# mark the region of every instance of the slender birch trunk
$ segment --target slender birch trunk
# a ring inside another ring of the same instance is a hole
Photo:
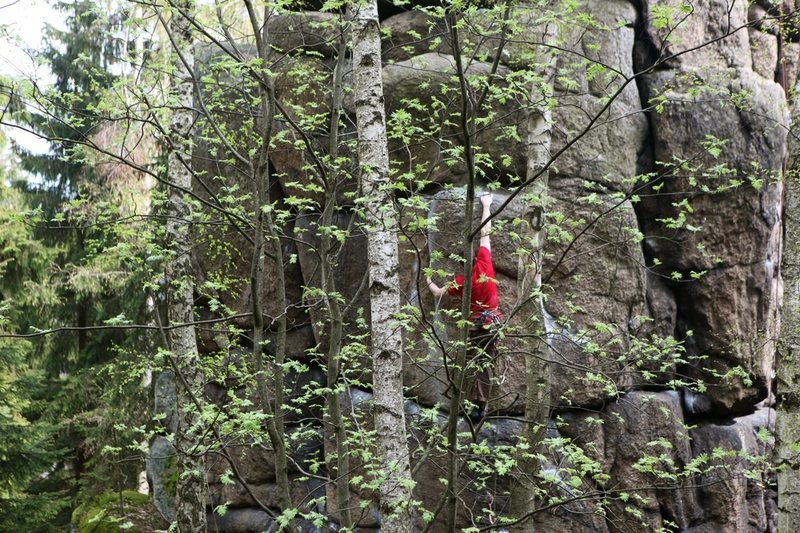
[[[546,102],[552,94],[556,60],[551,50],[544,48],[539,56],[542,70],[542,81],[531,85],[530,96],[533,108],[528,117],[527,140],[527,179],[533,181],[524,195],[525,205],[522,237],[528,248],[525,254],[520,254],[518,277],[519,316],[524,318],[524,331],[538,333],[530,338],[529,345],[525,351],[526,381],[525,418],[519,443],[528,445],[519,448],[517,460],[518,472],[511,483],[510,514],[520,521],[510,528],[511,531],[533,532],[533,521],[537,492],[536,479],[541,467],[536,452],[546,434],[549,413],[551,389],[551,369],[548,347],[545,336],[543,300],[541,296],[543,251],[545,238],[544,228],[548,193],[549,169],[545,167],[551,156],[552,114]],[[551,21],[544,30],[542,42],[546,45],[554,44],[557,37],[557,26]]]
[[[391,533],[412,531],[410,505],[412,485],[404,410],[402,372],[402,344],[401,333],[394,317],[400,310],[401,304],[399,288],[398,221],[389,180],[389,165],[382,80],[381,48],[376,0],[367,0],[351,7],[354,15],[353,38],[353,59],[355,79],[355,95],[361,187],[366,200],[366,206],[372,332],[374,415],[379,460],[383,461],[385,470],[380,485],[380,506],[382,514],[382,530]]]
[[[195,118],[194,108],[194,86],[192,72],[194,58],[191,29],[188,20],[174,12],[168,26],[174,48],[173,61],[173,83],[170,93],[174,108],[170,124],[170,140],[172,148],[168,154],[169,190],[168,219],[166,225],[166,239],[171,249],[171,255],[166,265],[168,312],[169,324],[191,324],[194,320],[193,309],[194,287],[191,269],[190,255],[193,242],[190,222],[193,210],[184,195],[192,186],[192,174],[190,166],[192,130]],[[203,432],[199,425],[198,404],[192,399],[201,398],[204,385],[204,377],[199,365],[197,344],[194,325],[169,330],[168,339],[178,375],[177,386],[177,400],[178,423],[175,442],[178,453],[178,470],[176,502],[176,516],[178,531],[193,532],[207,531],[205,462],[202,438]],[[193,12],[192,1],[185,1],[181,7],[187,12]]]

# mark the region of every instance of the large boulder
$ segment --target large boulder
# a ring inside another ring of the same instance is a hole
[[[234,468],[239,473],[247,484],[262,484],[275,481],[275,459],[274,452],[265,445],[239,445],[229,444],[220,450],[216,450],[208,456],[206,461],[207,475],[207,482],[211,485],[221,483],[223,478],[233,477]],[[233,461],[234,465],[230,464],[229,459]]]
[[[569,15],[569,24],[559,24],[558,45],[565,51],[559,63],[576,83],[582,83],[578,71],[585,73],[584,58],[625,76],[631,75],[632,51],[634,38],[633,28],[636,18],[636,10],[628,0],[587,0]],[[459,28],[459,47],[466,61],[477,60],[491,63],[495,59],[502,40],[503,46],[498,63],[514,70],[522,70],[533,67],[547,56],[547,47],[542,44],[542,36],[553,23],[549,13],[538,6],[519,4],[509,10],[506,22],[503,9],[481,9],[467,13],[462,18],[463,23]],[[409,10],[392,16],[381,22],[383,57],[386,63],[404,61],[427,53],[454,54],[451,32],[439,11]],[[606,76],[595,76],[593,80],[598,86],[609,79],[607,70]],[[556,10],[552,14],[563,19],[564,13]],[[579,13],[592,15],[585,18],[577,17]]]
[[[576,501],[536,520],[541,531],[621,531],[675,527],[693,533],[768,529],[771,505],[765,479],[745,480],[745,469],[753,465],[732,453],[763,454],[766,445],[755,436],[770,417],[767,408],[732,420],[731,415],[749,413],[770,387],[780,293],[781,183],[788,122],[782,88],[771,81],[780,60],[789,71],[797,70],[800,45],[786,42],[779,59],[775,29],[764,24],[768,0],[750,6],[750,29],[746,3],[715,0],[690,6],[679,1],[586,0],[560,30],[552,152],[563,151],[553,165],[544,269],[546,302],[543,328],[553,363],[551,403],[564,422],[552,439],[571,438],[612,477],[614,486],[586,479],[585,486],[619,497],[600,509],[609,519],[604,523],[592,501]],[[462,332],[453,314],[460,301],[447,297],[436,303],[424,285],[425,268],[431,266],[440,285],[461,269],[452,256],[463,252],[465,170],[457,115],[461,97],[449,35],[439,19],[415,9],[383,20],[384,80],[393,176],[413,190],[404,201],[400,276],[410,321],[403,330],[406,357],[403,374],[409,401],[406,406],[417,498],[434,510],[442,497],[447,455],[439,448],[449,401],[446,368]],[[283,267],[290,292],[289,356],[305,361],[327,351],[326,314],[319,304],[319,212],[327,200],[337,202],[336,234],[352,226],[355,159],[345,146],[341,172],[323,176],[305,143],[323,147],[329,122],[332,59],[337,32],[332,15],[313,13],[276,16],[267,28],[280,42],[273,50],[276,91],[289,115],[276,119],[270,164],[279,183],[270,190],[274,198],[300,215],[285,225],[284,266],[267,261],[268,279]],[[492,247],[505,322],[490,414],[521,415],[525,396],[524,354],[530,346],[517,309],[519,222],[525,212],[520,193],[493,221]],[[459,505],[458,527],[491,526],[492,513],[504,513],[508,478],[484,474],[517,438],[519,421],[489,418],[478,433],[467,419],[459,419],[460,440],[473,444],[461,480],[465,489]],[[491,97],[483,110],[494,115],[475,135],[481,179],[498,184],[493,211],[505,203],[526,171],[525,105],[531,104],[526,88],[505,101]],[[210,209],[208,229],[196,253],[205,301],[247,313],[251,302],[246,283],[224,284],[229,276],[248,280],[252,258],[247,238],[232,231],[231,222]],[[246,165],[227,157],[211,165],[217,147],[200,138],[194,162],[200,172],[197,188],[203,200],[248,214],[253,183]],[[345,335],[359,335],[369,328],[369,301],[364,282],[367,262],[364,236],[351,230],[333,267],[337,294],[345,307]],[[240,485],[218,485],[226,465],[210,463],[213,504],[230,503],[234,508],[216,526],[236,532],[276,527]],[[539,38],[541,13],[514,8],[517,19],[500,59],[499,87],[543,57],[530,41]],[[489,15],[465,22],[460,38],[472,82],[488,73],[498,46],[498,27]],[[236,459],[262,501],[275,505],[274,458],[251,449]],[[381,527],[374,491],[366,485],[350,487],[359,527]],[[371,430],[370,393],[352,388],[343,400],[350,422]],[[243,84],[218,111],[232,130],[253,119],[240,110],[248,89]],[[304,450],[297,440],[293,457],[331,458],[335,450],[329,429],[320,429],[328,443]],[[723,449],[714,469],[696,479],[682,475],[682,467]],[[681,392],[636,392],[677,377],[702,382]],[[369,359],[360,351],[349,378],[369,381]],[[274,288],[264,287],[269,316],[276,316]],[[369,482],[368,466],[354,459],[353,472]],[[555,471],[570,462],[554,456],[545,467]],[[451,188],[423,203],[417,193]],[[210,92],[231,82],[204,78]],[[326,489],[328,512],[337,506],[334,490]],[[634,73],[673,55],[645,76]],[[315,383],[290,377],[291,385],[313,387]],[[319,496],[319,487],[308,485],[297,491]],[[245,135],[238,141],[245,152],[254,140]],[[350,95],[344,103],[348,119],[355,103]],[[341,180],[335,189],[322,190],[330,178]],[[309,136],[300,136],[291,121],[304,126]],[[320,63],[306,52],[326,57]]]
[[[556,369],[553,373],[552,390],[554,403],[565,405],[598,405],[621,390],[646,382],[641,372],[646,370],[658,373],[660,380],[668,376],[673,364],[665,359],[638,360],[643,356],[641,342],[632,348],[630,338],[667,330],[661,323],[670,318],[657,315],[660,331],[648,323],[650,311],[645,304],[648,284],[646,280],[637,221],[630,202],[626,198],[584,189],[579,183],[562,181],[554,183],[549,211],[552,221],[546,246],[545,278],[547,319],[545,323]],[[518,314],[517,275],[519,253],[518,222],[523,212],[522,195],[512,199],[493,221],[492,251],[497,277],[501,312],[505,318],[504,337],[500,345],[501,358],[495,365],[494,410],[521,412],[525,389],[525,353],[529,348],[525,339],[530,332],[519,330],[526,319]],[[446,404],[447,383],[444,357],[452,358],[463,332],[452,313],[460,307],[459,299],[446,296],[438,303],[424,288],[419,301],[427,321],[406,333],[407,361],[403,373],[409,390],[423,405]],[[464,191],[455,189],[440,193],[431,199],[430,217],[436,221],[436,229],[429,234],[430,253],[437,258],[430,266],[443,277],[434,276],[441,286],[462,269],[452,257],[463,254]],[[506,191],[497,191],[492,210],[497,211],[511,195]],[[659,312],[673,302],[666,298],[654,299],[652,310]],[[481,210],[476,206],[474,228]]]
[[[486,526],[496,522],[498,515],[508,504],[509,477],[505,475],[487,476],[487,472],[503,469],[503,465],[511,465],[514,461],[514,446],[523,424],[518,420],[499,417],[484,420],[479,427],[462,416],[458,421],[459,445],[469,459],[459,473],[459,498],[457,506],[457,527]],[[405,407],[408,440],[414,477],[414,498],[421,503],[421,511],[433,512],[439,508],[445,494],[443,482],[447,472],[448,456],[443,439],[448,417],[436,408],[423,408],[413,402],[407,401]],[[376,501],[377,495],[374,484],[375,468],[379,471],[384,467],[380,462],[376,463],[372,448],[366,448],[351,457],[351,475],[359,480],[351,484],[350,496],[353,518],[359,528],[380,527],[381,519]],[[586,533],[607,531],[599,515],[594,515],[595,507],[593,501],[575,503],[537,517],[537,527],[541,526],[542,530],[555,532],[560,525],[568,525],[577,532]],[[344,411],[350,413],[350,420],[366,433],[373,430],[372,394],[352,388],[340,397]],[[568,461],[563,458],[548,457],[546,469],[569,469]],[[327,504],[329,511],[338,505],[333,485],[326,486]],[[432,517],[434,531],[444,527],[445,520],[441,512]],[[421,513],[415,517],[417,527],[421,530],[426,526]],[[554,495],[564,489],[558,486],[548,486]],[[332,452],[334,442],[327,442],[326,447]]]
[[[334,13],[310,11],[290,12],[276,13],[268,18],[266,32],[268,36],[271,52],[277,57],[281,58],[286,54],[298,54],[311,52],[329,57],[334,55],[338,45],[338,41],[344,27],[342,17]]]
[[[642,0],[641,5],[641,14],[643,18],[644,38],[652,49],[654,57],[670,66],[707,66],[732,67],[742,69],[750,69],[752,65],[747,28],[748,20],[748,2],[731,2],[727,0],[711,0],[707,2],[689,4],[678,0]]]
[[[384,92],[389,132],[389,146],[392,165],[396,172],[414,171],[419,175],[429,175],[441,182],[461,181],[466,171],[462,162],[464,142],[459,120],[460,104],[460,88],[456,76],[457,70],[454,56],[437,53],[426,53],[401,62],[386,65],[383,69]],[[513,88],[507,80],[510,71],[505,67],[499,67],[495,84],[509,90],[503,94],[489,91],[482,115],[486,120],[482,121],[472,140],[479,166],[486,175],[509,182],[525,173],[524,114],[518,111],[526,104],[527,93]],[[464,64],[465,72],[470,81],[470,91],[478,91],[492,68],[489,63],[475,61]],[[409,118],[415,122],[415,130],[407,129]]]
[[[592,13],[591,22],[564,25],[564,34],[559,37],[559,46],[568,51],[559,56],[556,89],[561,96],[553,112],[554,120],[553,151],[567,148],[555,162],[556,173],[598,181],[618,190],[633,190],[637,159],[644,149],[647,126],[633,74],[632,54],[636,13],[631,4],[621,0],[591,1],[586,9]],[[441,129],[441,123],[458,108],[459,97],[456,84],[454,60],[446,37],[429,39],[425,36],[442,30],[442,22],[427,14],[410,10],[385,20],[387,54],[398,61],[384,68],[388,112],[408,109],[415,118],[424,120],[426,132],[409,142],[397,144],[394,157],[402,172],[418,166],[441,181],[460,180],[464,170],[461,166],[443,163],[463,143],[454,118],[450,127]],[[489,107],[498,119],[479,129],[475,142],[491,161],[485,170],[488,175],[506,180],[511,176],[525,176],[525,114],[520,112],[530,95],[521,93],[493,104],[490,95]],[[509,41],[504,48],[498,75],[509,80],[525,69],[550,58],[541,57],[541,13],[518,8],[512,14],[516,23],[509,25]],[[474,46],[464,58],[468,76],[486,74],[496,50],[501,24],[497,20],[492,28],[476,16],[474,24],[465,24],[465,46]],[[432,111],[426,115],[404,102],[416,99]],[[523,140],[515,140],[514,130]]]
[[[209,484],[209,502],[213,507],[226,506],[232,509],[241,508],[266,506],[272,508],[280,508],[280,498],[278,485],[274,483],[268,483],[258,484],[250,483],[246,486],[237,482],[222,484]],[[290,491],[293,505],[304,513],[309,511],[308,501],[325,493],[315,494],[308,480],[290,480]]]
[[[211,401],[224,407],[235,425],[238,416],[247,417],[247,413],[262,411],[262,401],[275,402],[274,386],[268,379],[267,398],[262,399],[255,388],[249,373],[254,364],[250,353],[237,349],[229,351],[228,356],[219,364],[220,371],[227,373],[227,379],[207,382],[204,395]],[[311,362],[304,364],[295,364],[287,365],[283,372],[283,396],[284,422],[288,424],[301,423],[306,420],[319,418],[321,414],[321,395],[316,392],[325,380],[325,375],[318,363]]]
[[[274,531],[277,525],[272,515],[263,510],[254,508],[246,508],[244,509],[231,509],[223,514],[212,512],[208,512],[208,522],[209,530],[214,531],[223,531],[227,533],[261,533],[267,531]]]
[[[369,331],[370,317],[366,237],[356,223],[353,214],[337,213],[333,218],[331,227],[321,227],[321,215],[309,214],[296,217],[298,261],[303,275],[302,284],[305,289],[304,303],[311,321],[317,353],[327,356],[330,350],[330,328],[336,324],[326,307],[326,298],[339,305],[342,316],[342,344],[347,345],[350,341],[348,335],[357,336]],[[371,358],[369,352],[340,363],[350,379],[359,379],[364,382],[371,382]],[[326,261],[332,272],[333,286],[326,296],[322,290],[322,261]],[[327,258],[320,257],[320,236],[331,231],[333,249]],[[355,342],[360,343],[362,339],[356,338]]]
[[[584,8],[590,22],[578,22],[564,25],[560,44],[567,50],[557,56],[559,75],[554,79],[558,101],[553,111],[553,153],[565,149],[554,163],[556,179],[562,175],[570,179],[580,178],[597,182],[615,191],[633,192],[636,185],[637,161],[645,150],[648,127],[634,75],[633,57],[635,10],[626,0],[591,0]]]
[[[752,54],[753,70],[766,79],[773,80],[776,78],[776,70],[779,61],[778,56],[778,38],[770,33],[754,28],[748,29],[752,50]]]
[[[169,523],[154,509],[147,494],[128,490],[120,490],[115,492],[99,494],[88,500],[84,501],[72,511],[71,522],[69,530],[78,533],[92,533],[115,532],[127,529],[131,531],[148,531],[165,530]],[[125,528],[119,526],[125,523]]]
[[[275,453],[266,442],[256,442],[238,443],[232,439],[223,445],[210,451],[207,458],[207,480],[209,484],[222,483],[222,478],[253,484],[265,484],[275,481]],[[315,426],[306,427],[288,426],[286,440],[288,444],[289,474],[297,474],[307,467],[309,461],[320,453],[322,448],[320,429]],[[233,473],[238,472],[242,479],[238,480]]]
[[[459,475],[459,497],[456,520],[458,529],[480,526],[488,526],[501,510],[507,508],[509,480],[507,476],[487,476],[486,472],[493,471],[498,463],[512,460],[512,448],[522,428],[520,421],[508,419],[488,420],[476,432],[468,420],[461,418],[458,423],[460,444],[467,460]],[[416,434],[421,436],[421,444],[415,455],[414,466],[417,470],[414,496],[422,501],[424,508],[430,511],[437,509],[446,495],[444,482],[448,463],[448,455],[440,438],[436,436],[436,430],[444,431],[446,419],[441,417],[432,422],[427,419],[415,420],[419,429],[429,429],[427,436],[418,429]],[[433,522],[433,530],[444,530],[445,520],[441,512]],[[434,443],[438,446],[425,453]]]
[[[683,475],[684,467],[690,464],[693,458],[689,435],[682,413],[680,395],[676,392],[631,392],[598,413],[583,411],[572,411],[562,414],[563,423],[558,429],[583,448],[587,456],[597,461],[613,481],[615,494],[629,493],[630,499],[624,498],[611,501],[607,513],[614,518],[608,522],[612,531],[626,531],[640,529],[654,530],[665,526],[667,519],[683,531],[702,515],[702,509],[696,495],[690,490],[682,490],[683,484],[692,480]]]
[[[409,10],[396,14],[381,22],[382,38],[382,58],[385,64],[407,60],[415,56],[431,52],[446,53],[452,53],[452,47],[448,31],[443,19],[435,17],[429,13],[421,10]]]
[[[162,435],[156,435],[150,443],[145,461],[147,479],[152,490],[153,504],[159,512],[167,521],[172,522],[176,517],[175,497],[174,493],[176,475],[175,448],[170,440]],[[176,432],[178,427],[177,398],[177,391],[175,375],[173,371],[163,371],[156,377],[153,389],[154,397],[153,414],[162,418],[160,423],[165,432],[172,433]]]
[[[671,366],[666,352],[662,359],[644,360],[642,351],[631,344],[632,337],[652,332],[648,322],[649,311],[645,305],[647,285],[637,220],[630,201],[623,196],[585,188],[576,181],[553,181],[549,214],[551,222],[544,266],[548,336],[554,363],[552,386],[553,402],[563,405],[598,405],[623,390],[646,382],[641,372],[647,370],[659,373],[662,380],[665,370]]]
[[[684,531],[695,533],[754,531],[767,531],[771,511],[770,492],[766,487],[774,483],[774,479],[762,466],[769,458],[773,444],[770,436],[774,425],[775,411],[762,405],[753,413],[741,417],[700,422],[687,427],[682,414],[680,394],[675,392],[643,393],[630,393],[598,413],[574,410],[561,413],[559,431],[584,450],[587,456],[601,464],[603,471],[619,482],[614,489],[621,492],[633,487],[649,487],[630,500],[639,513],[623,511],[621,504],[613,503],[608,513],[615,518],[609,521],[612,530],[626,531],[640,520],[651,527],[668,520]],[[691,464],[691,472],[683,469]]]
[[[333,71],[335,66],[333,61],[321,61],[315,56],[291,56],[281,60],[274,72],[275,95],[285,113],[278,113],[273,123],[273,134],[269,157],[270,163],[286,197],[291,199],[292,208],[304,212],[320,212],[326,204],[332,202],[337,206],[352,204],[352,197],[357,191],[354,147],[356,134],[353,120],[344,118],[339,123],[338,150],[339,159],[334,162],[323,156],[329,147],[330,114],[333,103]],[[352,111],[352,93],[348,88],[353,82],[345,79],[342,90],[345,103]],[[348,65],[345,69],[348,73],[352,66]]]
[[[645,147],[647,132],[647,118],[642,114],[638,91],[634,84],[628,84],[617,98],[609,103],[602,97],[584,94],[567,94],[559,99],[559,105],[553,112],[554,120],[552,153],[565,150],[554,162],[555,182],[562,176],[568,179],[585,179],[594,181],[614,191],[633,193],[636,188],[637,162]]]
[[[212,311],[212,315],[231,314],[246,315],[252,312],[253,297],[251,279],[255,233],[252,222],[255,218],[253,201],[257,187],[264,179],[254,155],[260,145],[255,114],[241,112],[251,106],[254,93],[254,86],[241,71],[231,70],[228,56],[209,45],[197,50],[198,75],[202,78],[197,105],[206,111],[197,126],[192,153],[193,191],[200,203],[196,215],[202,223],[195,226],[195,245],[192,249],[197,292],[202,296],[201,303]],[[289,260],[297,253],[293,241],[283,238],[280,245],[285,259],[281,265],[276,264],[274,251],[268,241],[264,263],[265,281],[257,298],[261,300],[267,323],[286,312],[290,327],[306,323],[305,311],[298,305],[301,295],[299,266]],[[275,279],[278,268],[286,275],[286,308],[280,305]],[[287,208],[282,190],[273,183],[268,183],[269,202],[275,202],[279,209]],[[285,79],[293,71],[288,63],[276,82],[276,86],[287,85]],[[248,327],[252,325],[252,316],[242,316],[236,321],[239,326]],[[290,235],[293,228],[290,220],[286,225],[279,225],[278,230]],[[223,143],[217,131],[232,132]]]
[[[748,530],[753,531],[767,531],[770,511],[768,486],[775,481],[767,477],[767,470],[763,465],[771,460],[772,444],[771,434],[774,430],[775,410],[762,406],[752,414],[719,423],[706,423],[690,430],[694,457],[708,457],[712,459],[702,465],[706,472],[697,478],[699,496],[704,502],[704,517],[686,530],[692,533],[731,533]]]
[[[176,519],[175,493],[177,476],[177,465],[175,460],[176,452],[175,448],[167,438],[162,436],[156,436],[150,444],[147,457],[145,458],[147,477],[149,484],[152,489],[153,504],[160,514],[170,523]]]
[[[781,243],[780,215],[782,186],[779,180],[785,151],[787,118],[782,88],[748,70],[692,69],[654,73],[646,78],[646,97],[663,101],[663,109],[651,115],[656,160],[662,163],[652,189],[637,208],[644,229],[647,259],[675,295],[678,309],[678,335],[693,334],[687,341],[691,356],[707,356],[710,360],[693,365],[690,374],[715,386],[708,392],[713,410],[746,410],[764,396],[771,374],[777,318],[778,267]],[[750,377],[737,376],[740,366]]]

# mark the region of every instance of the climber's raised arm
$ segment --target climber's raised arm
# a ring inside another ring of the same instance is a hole
[[[491,213],[492,195],[490,192],[480,197],[480,199],[482,206],[481,224],[486,223],[481,229],[480,236],[480,246],[487,248],[491,253],[491,240],[490,242],[491,225],[491,221],[486,222]]]
[[[436,298],[442,297],[447,291],[447,289],[443,287],[440,287],[434,283],[430,277],[426,277],[426,281],[429,289]]]
[[[481,224],[486,223],[481,229],[480,246],[485,248],[491,253],[490,231],[491,233],[491,222],[487,222],[491,212],[491,206],[493,198],[491,193],[487,193],[480,197],[482,208]],[[444,287],[440,287],[428,276],[426,280],[428,288],[435,297],[439,298],[448,293],[454,296],[461,296],[463,288],[463,276],[458,274],[452,282]],[[489,263],[491,263],[491,256],[487,255]],[[494,276],[493,269],[490,277]]]

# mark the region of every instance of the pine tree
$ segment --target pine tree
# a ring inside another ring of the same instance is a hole
[[[95,169],[75,152],[82,141],[96,136],[104,124],[96,107],[115,78],[111,71],[125,44],[114,36],[124,18],[118,14],[106,15],[94,1],[58,2],[54,7],[65,15],[65,28],[46,27],[41,55],[55,77],[52,87],[37,87],[30,105],[13,107],[16,122],[50,142],[48,153],[33,153],[15,144],[13,165],[22,170],[12,187],[3,190],[3,201],[14,208],[3,209],[4,251],[13,250],[5,265],[0,290],[10,322],[2,324],[3,333],[32,333],[32,328],[45,329],[101,324],[113,316],[134,320],[144,312],[142,274],[132,253],[131,229],[110,223],[122,214]],[[134,401],[136,386],[121,395],[109,378],[112,367],[126,346],[135,346],[138,336],[119,330],[63,333],[24,341],[16,339],[3,342],[3,354],[14,353],[12,358],[3,357],[1,402],[9,448],[24,450],[25,457],[4,455],[19,475],[5,476],[2,530],[47,530],[69,524],[71,511],[83,489],[87,496],[132,482],[137,463],[130,462],[124,473],[99,451],[112,435],[119,438],[111,412],[122,408],[131,422],[139,418],[126,410]],[[106,479],[104,472],[110,467],[117,480]]]
[[[31,342],[1,338],[0,343],[0,530],[33,530],[53,520],[67,503],[61,494],[46,491],[48,479],[40,477],[59,459],[59,451],[53,446],[55,431],[53,425],[40,423],[41,409],[36,399],[42,393],[41,372],[27,362],[27,357],[32,348]],[[27,329],[31,310],[48,299],[49,293],[47,289],[48,267],[54,251],[34,237],[19,213],[29,209],[24,194],[5,183],[16,182],[17,176],[8,161],[0,161],[0,226],[4,229],[0,234],[0,330],[13,333]],[[0,149],[5,147],[4,139],[0,133]]]

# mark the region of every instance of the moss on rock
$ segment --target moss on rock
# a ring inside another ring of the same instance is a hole
[[[72,518],[72,523],[79,533],[132,533],[143,532],[166,527],[165,523],[151,503],[149,495],[130,490],[125,490],[120,493],[107,493],[100,495],[89,501],[82,504],[73,511]]]

